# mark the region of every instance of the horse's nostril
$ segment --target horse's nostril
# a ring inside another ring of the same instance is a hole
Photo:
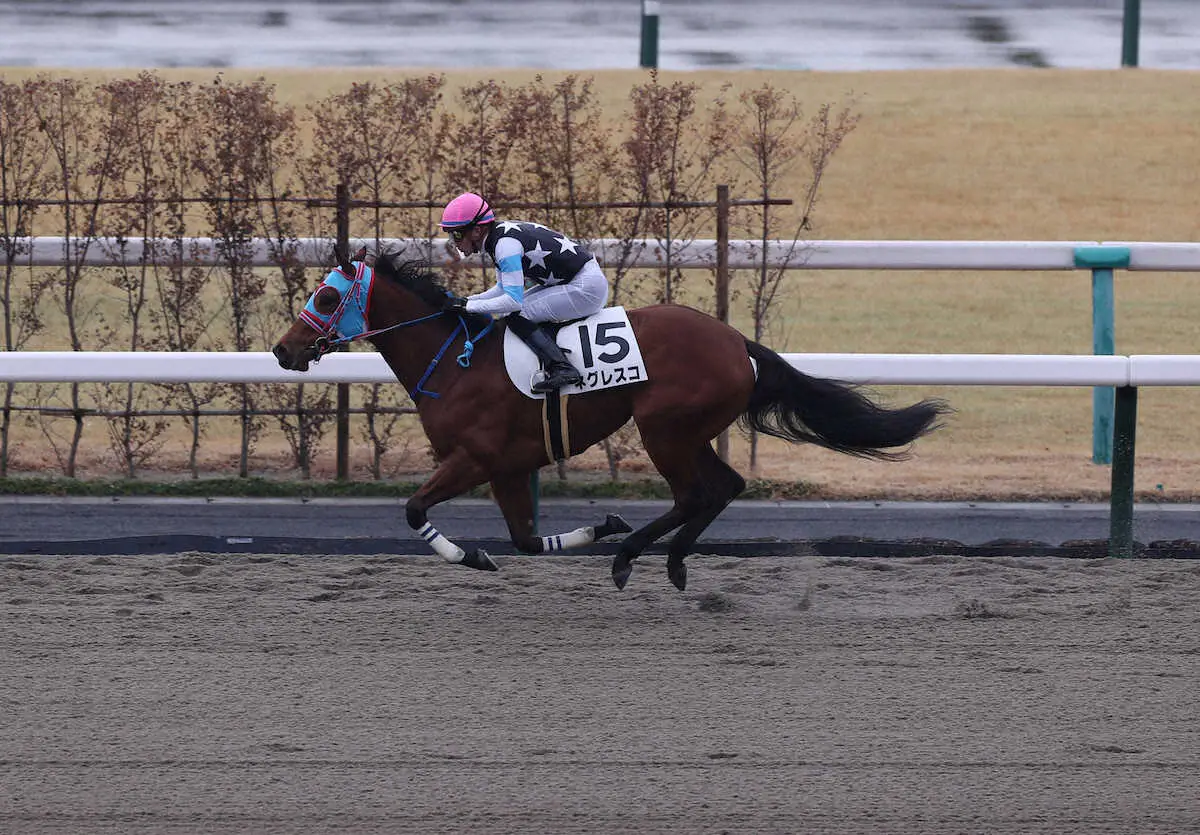
[[[285,369],[288,369],[287,355],[287,351],[281,344],[277,344],[272,350],[273,355],[275,356],[280,366]]]

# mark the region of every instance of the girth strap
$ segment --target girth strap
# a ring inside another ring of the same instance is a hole
[[[568,458],[572,455],[569,434],[568,415],[568,394],[551,393],[546,395],[543,401],[543,431],[545,447],[550,461],[554,463]]]

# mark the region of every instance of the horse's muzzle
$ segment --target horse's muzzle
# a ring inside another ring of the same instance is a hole
[[[308,370],[310,359],[304,355],[310,352],[303,351],[295,357],[290,356],[287,348],[281,343],[272,348],[272,352],[282,369],[304,372]]]

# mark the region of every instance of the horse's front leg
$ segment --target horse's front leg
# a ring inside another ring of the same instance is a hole
[[[493,478],[491,482],[494,497],[507,523],[511,539],[515,547],[527,554],[539,554],[583,547],[610,535],[627,533],[633,529],[617,514],[609,514],[603,523],[593,526],[581,527],[565,533],[539,537],[534,534],[535,527],[531,473]]]
[[[460,495],[486,481],[486,477],[469,456],[460,451],[445,459],[434,473],[408,500],[405,508],[407,522],[431,547],[435,552],[448,562],[464,565],[481,570],[495,571],[499,569],[487,553],[481,549],[473,549],[469,553],[443,536],[428,520],[427,511],[435,505]]]

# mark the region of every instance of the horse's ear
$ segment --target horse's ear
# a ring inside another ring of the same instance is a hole
[[[368,264],[375,272],[394,277],[395,273],[395,264],[391,253],[386,251],[370,254]]]
[[[335,312],[340,302],[340,294],[336,288],[327,285],[323,285],[314,293],[313,303],[317,312],[323,315],[330,315]]]
[[[335,244],[333,248],[335,259],[343,273],[352,277],[356,274],[352,262],[353,259],[348,258],[339,245]]]

